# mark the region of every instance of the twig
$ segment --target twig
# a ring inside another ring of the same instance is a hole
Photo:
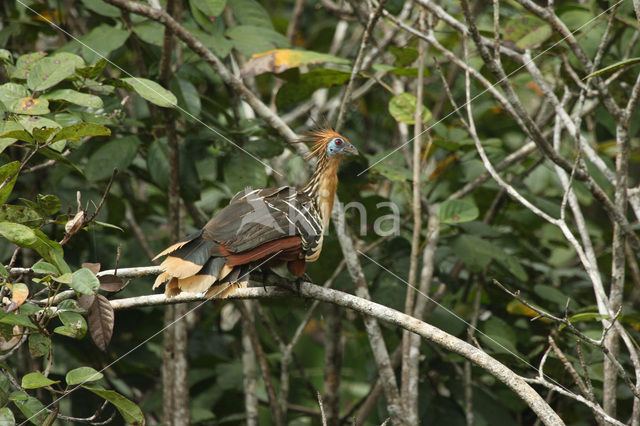
[[[368,23],[363,35],[362,41],[355,61],[353,66],[352,71],[343,96],[335,126],[335,130],[339,132],[343,124],[347,106],[351,99],[351,94],[356,76],[359,74],[364,57],[364,52],[374,27],[380,16],[385,2],[387,0],[381,0],[375,11],[370,13]]]
[[[505,287],[498,281],[493,278],[492,282],[504,291],[516,299],[529,308],[538,313],[540,317],[544,317],[553,321],[563,324],[572,333],[584,341],[599,348],[616,367],[620,375],[631,390],[635,397],[640,399],[640,393],[633,384],[631,380],[621,364],[611,353],[604,343],[604,339],[609,329],[613,326],[620,311],[611,319],[611,325],[603,330],[603,335],[600,340],[593,339],[587,336],[579,330],[566,318],[559,318],[531,304],[517,292],[512,292]]]
[[[259,340],[259,337],[253,321],[253,318],[243,302],[236,304],[242,315],[243,321],[247,327],[247,331],[253,347],[262,375],[263,380],[268,397],[273,419],[275,425],[282,425],[282,415],[281,408],[276,395],[274,386],[271,377],[269,365]]]
[[[327,420],[324,409],[322,398],[321,394],[318,391],[317,396],[318,402],[321,414],[321,417],[323,426],[327,426]]]

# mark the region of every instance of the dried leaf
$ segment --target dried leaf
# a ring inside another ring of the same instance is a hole
[[[29,294],[28,288],[25,284],[21,283],[14,283],[11,287],[12,296],[10,305],[4,309],[7,312],[13,312],[24,303],[27,298]]]
[[[100,263],[89,263],[87,262],[82,264],[82,268],[86,268],[88,269],[95,274],[96,274],[100,271],[101,265]]]
[[[82,308],[88,311],[95,301],[95,294],[90,294],[92,295],[83,295],[78,298],[78,305]]]
[[[109,274],[111,275],[103,275],[98,277],[100,282],[100,289],[106,291],[111,292],[115,292],[120,291],[123,287],[123,280],[115,275]]]
[[[113,333],[114,321],[114,312],[108,300],[104,296],[97,294],[92,305],[88,308],[88,316],[89,330],[93,340],[100,349],[105,351],[107,346],[111,339]]]
[[[287,49],[273,49],[265,52],[254,54],[250,60],[246,62],[241,71],[242,77],[252,77],[267,72],[280,73],[291,68],[307,65],[326,63],[333,63],[346,65],[350,61],[331,55],[310,51]]]

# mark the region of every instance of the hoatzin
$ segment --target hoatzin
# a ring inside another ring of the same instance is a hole
[[[182,292],[202,293],[211,298],[226,298],[238,288],[247,286],[249,272],[258,267],[274,267],[286,263],[290,272],[299,278],[304,274],[306,263],[315,261],[320,256],[324,232],[328,227],[337,186],[337,168],[346,155],[357,155],[358,151],[346,138],[329,129],[313,131],[303,140],[314,142],[310,157],[317,156],[317,166],[310,180],[300,190],[289,186],[261,189],[247,189],[235,195],[227,206],[211,219],[204,228],[162,251],[156,258],[168,255],[161,265],[164,272],[157,277],[153,289],[168,281],[165,290],[166,296],[174,296]]]

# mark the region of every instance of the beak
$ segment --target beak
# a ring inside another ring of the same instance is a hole
[[[348,143],[343,147],[342,151],[347,155],[358,155],[359,153],[358,151],[352,144]]]

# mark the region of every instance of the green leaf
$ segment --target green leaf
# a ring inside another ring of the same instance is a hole
[[[395,96],[390,100],[388,108],[390,113],[396,121],[408,124],[415,124],[415,116],[417,105],[417,99],[414,95],[407,93],[403,93]],[[423,104],[422,109],[422,122],[428,122],[431,118],[431,113]]]
[[[54,332],[70,337],[74,338],[79,339],[83,338],[86,334],[87,330],[87,325],[86,321],[83,316],[75,312],[69,312],[65,311],[59,313],[58,317],[63,322],[63,326],[55,328]]]
[[[534,293],[543,299],[556,304],[564,310],[567,302],[570,298],[559,289],[548,285],[539,284],[534,286]],[[569,305],[570,309],[577,309],[578,307],[575,301],[569,301]]]
[[[32,329],[37,329],[37,325],[33,324],[29,317],[24,313],[11,312],[11,313],[0,312],[0,323],[13,325],[17,325],[25,327]]]
[[[480,336],[482,341],[493,349],[495,352],[509,354],[513,353],[518,354],[516,346],[516,332],[505,321],[495,316],[491,316],[483,325],[484,334]]]
[[[201,110],[201,105],[200,94],[194,85],[189,81],[179,77],[171,79],[170,85],[171,91],[177,96],[177,104],[180,105],[193,116],[197,118],[200,114]],[[194,118],[186,114],[185,114],[188,121],[194,121]]]
[[[53,384],[59,383],[59,381],[50,380],[41,373],[39,372],[33,372],[27,374],[23,376],[21,384],[23,388],[28,389],[33,389],[52,385]]]
[[[52,215],[59,211],[61,206],[61,202],[60,202],[59,198],[54,195],[45,195],[37,194],[37,204],[40,211],[45,215]]]
[[[265,168],[262,164],[254,160],[247,161],[246,154],[238,152],[232,152],[229,156],[228,160],[224,162],[224,167],[223,172],[225,181],[233,193],[238,192],[248,187],[254,187],[258,188],[266,186],[267,178]]]
[[[70,89],[58,89],[44,95],[38,99],[57,100],[63,100],[70,103],[91,108],[103,108],[103,102],[101,98],[95,95],[80,92]]]
[[[94,28],[87,34],[78,39],[83,43],[82,54],[88,63],[93,63],[103,58],[107,58],[111,52],[121,47],[129,37],[129,31],[116,28],[112,26],[104,24]]]
[[[288,82],[277,92],[276,103],[279,108],[286,106],[292,103],[301,101],[307,99],[318,89],[332,86],[345,84],[350,79],[350,73],[341,71],[326,69],[314,69],[306,73],[301,75],[297,81],[292,81]]]
[[[8,407],[4,407],[0,409],[0,425],[7,426],[14,425],[16,424],[14,415]]]
[[[53,142],[66,139],[79,140],[84,137],[103,136],[107,136],[111,135],[111,131],[107,127],[97,124],[89,122],[84,122],[73,125],[62,128],[55,136],[52,140]]]
[[[116,7],[106,3],[102,0],[82,0],[82,3],[90,10],[100,15],[112,18],[116,18],[120,17],[121,13],[120,9]]]
[[[506,23],[503,30],[503,36],[505,40],[512,42],[522,49],[533,49],[538,47],[550,37],[553,33],[551,26],[545,21],[529,14],[519,14],[510,18]]]
[[[441,223],[457,223],[473,221],[478,217],[479,213],[478,209],[472,201],[466,200],[446,200],[440,204],[438,216]]]
[[[99,288],[99,281],[97,277],[89,269],[85,268],[80,269],[75,271],[72,275],[72,281],[70,287],[82,294],[92,295],[96,293]]]
[[[191,0],[191,3],[206,16],[209,20],[213,20],[213,19],[221,14],[224,9],[226,5],[226,0]]]
[[[26,137],[31,143],[33,140],[29,134],[25,132],[22,127],[16,121],[10,120],[0,122],[0,153],[4,151],[4,149],[13,144],[17,139],[14,137],[1,137],[4,135],[15,131],[22,132],[21,135]]]
[[[47,262],[41,260],[32,266],[32,270],[37,274],[58,275],[59,273],[58,269],[53,265]]]
[[[414,62],[418,57],[418,50],[414,48],[410,47],[400,48],[393,46],[389,46],[389,52],[392,53],[395,58],[394,66],[399,67],[404,67]]]
[[[120,171],[124,171],[134,159],[138,151],[140,140],[135,136],[128,136],[113,140],[108,143],[103,145],[91,155],[85,169],[85,173],[88,180],[94,181],[107,178],[111,176],[114,168],[118,168]]]
[[[233,47],[245,55],[250,56],[254,54],[264,52],[275,49],[289,47],[289,40],[283,35],[271,29],[267,28],[249,25],[241,25],[230,28],[225,32],[225,36],[231,39]]]
[[[51,344],[51,340],[47,337],[41,334],[36,333],[29,335],[28,339],[29,351],[32,357],[35,358],[43,356],[48,354],[50,349]]]
[[[14,403],[26,418],[33,424],[39,426],[43,423],[48,414],[43,405],[37,399],[29,396],[26,400],[14,400]]]
[[[23,391],[14,391],[9,394],[8,399],[11,401],[26,401],[29,397],[27,393]]]
[[[0,204],[4,204],[8,198],[12,191],[18,176],[18,172],[20,167],[20,161],[13,161],[15,162],[8,163],[0,167],[0,185],[5,184],[0,191]]]
[[[0,207],[0,221],[13,222],[29,226],[37,227],[42,223],[43,219],[39,213],[29,207],[5,204]]]
[[[640,62],[640,57],[632,58],[618,62],[603,68],[585,76],[583,79],[586,79],[616,71],[620,69],[626,68],[636,64]]]
[[[152,143],[147,154],[147,168],[151,177],[152,182],[165,191],[168,189],[169,177],[168,147],[165,138],[156,140]],[[192,201],[196,201],[200,195],[200,184],[197,172],[195,168],[188,158],[186,150],[183,146],[179,146],[179,158],[180,190],[181,194],[185,200]]]
[[[25,129],[29,132],[33,132],[34,128],[44,128],[42,127],[51,128],[58,128],[63,127],[59,125],[59,124],[52,120],[44,117],[31,115],[31,116],[23,115],[18,117],[18,123]]]
[[[96,386],[82,386],[113,404],[123,417],[126,422],[137,425],[145,425],[145,418],[140,408],[136,404],[113,390],[108,390],[102,389]]]
[[[0,49],[0,61],[11,64],[13,62],[12,60],[12,56],[11,52],[5,49]]]
[[[68,372],[65,379],[68,386],[79,384],[82,384],[86,382],[90,382],[100,380],[103,376],[103,374],[90,367],[79,367]]]
[[[390,180],[396,182],[404,182],[412,178],[412,172],[404,167],[399,167],[392,164],[379,163],[372,167],[372,171],[374,171],[380,174]]]
[[[101,58],[92,66],[76,68],[76,74],[82,77],[91,79],[95,78],[101,74],[105,68],[107,63],[106,59]]]
[[[59,270],[62,273],[70,272],[70,269],[64,260],[64,253],[61,246],[58,242],[50,240],[40,229],[32,229],[36,237],[36,241],[28,246],[35,250],[47,261],[55,265]]]
[[[31,115],[42,115],[50,113],[48,100],[44,99],[36,99],[28,96],[28,97],[23,98],[14,103],[13,107],[12,107],[10,111],[18,114]]]
[[[19,102],[21,100],[29,96],[28,90],[22,85],[14,83],[6,83],[0,86],[0,102],[2,102],[8,110],[13,111],[15,107]]]
[[[141,78],[123,78],[121,80],[128,84],[141,96],[148,101],[162,107],[169,107],[173,108],[177,103],[177,99],[171,92],[152,80]]]
[[[10,73],[10,77],[13,79],[21,79],[26,80],[30,70],[36,63],[47,55],[45,52],[34,52],[20,56],[16,62],[16,66]]]
[[[66,52],[63,52],[47,57],[40,60],[32,67],[27,78],[27,86],[34,91],[41,91],[49,88],[55,85],[74,74],[76,68],[85,66],[84,61],[77,55]]]
[[[48,141],[51,134],[58,131],[58,128],[54,128],[45,127],[41,128],[34,128],[33,131],[33,136],[36,141],[40,144],[44,144]]]
[[[254,0],[232,0],[229,4],[237,20],[240,25],[248,25],[273,29],[273,25],[268,12],[260,3]]]
[[[21,247],[29,247],[37,241],[37,238],[33,230],[24,225],[8,222],[0,222],[0,235],[17,245]]]
[[[133,26],[133,30],[136,35],[145,42],[154,45],[162,47],[163,43],[164,29],[163,25],[150,19],[149,20],[145,20]]]

